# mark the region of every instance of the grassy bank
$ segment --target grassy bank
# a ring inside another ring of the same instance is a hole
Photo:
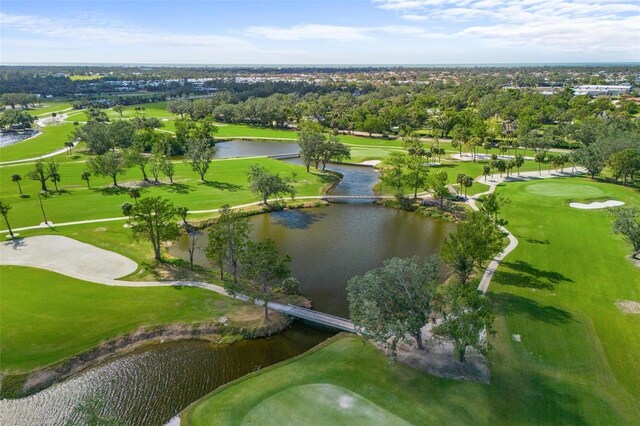
[[[141,288],[111,287],[82,281],[51,272],[33,268],[10,266],[1,266],[0,271],[2,278],[0,286],[2,319],[0,326],[0,337],[2,341],[0,370],[4,373],[23,372],[47,366],[93,347],[100,343],[131,332],[142,326],[157,326],[174,323],[215,322],[222,316],[226,316],[232,321],[243,321],[261,319],[262,308],[230,299],[214,292],[193,288],[175,288],[171,287]]]

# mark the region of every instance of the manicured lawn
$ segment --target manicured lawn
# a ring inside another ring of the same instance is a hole
[[[0,162],[32,158],[64,148],[64,142],[71,140],[74,127],[71,123],[63,123],[61,124],[51,125],[40,128],[42,134],[30,139],[0,148]]]
[[[2,278],[0,283],[2,320],[0,324],[0,337],[2,342],[0,369],[4,372],[17,373],[52,364],[118,336],[131,332],[143,325],[153,326],[177,322],[186,323],[215,321],[222,315],[232,315],[240,310],[260,314],[260,308],[234,301],[226,297],[206,290],[190,288],[134,288],[112,287],[81,281],[51,272],[32,268],[8,266],[1,266],[0,271]]]
[[[55,101],[45,100],[34,108],[29,110],[30,115],[45,117],[51,113],[69,109],[72,107],[72,103],[65,101]]]
[[[258,159],[215,160],[206,176],[208,181],[203,183],[187,164],[180,162],[175,162],[176,174],[173,185],[166,184],[142,188],[142,196],[161,196],[169,199],[178,205],[185,206],[192,210],[205,210],[217,208],[225,204],[236,205],[257,201],[258,197],[250,191],[247,179],[247,171],[252,164],[261,164],[271,171],[284,174],[297,173],[296,186],[299,195],[319,195],[332,176],[306,173],[303,167],[272,159],[262,158]],[[95,176],[91,178],[92,189],[87,189],[86,183],[80,179],[81,174],[86,168],[84,161],[77,162],[69,161],[60,166],[61,182],[58,187],[63,191],[56,193],[52,182],[47,185],[53,192],[44,202],[48,219],[54,223],[101,218],[122,216],[121,207],[122,203],[132,201],[124,188],[112,188],[110,178]],[[17,185],[10,181],[13,173],[24,175],[34,168],[32,164],[24,165],[0,168],[0,197],[11,205],[10,222],[13,227],[36,225],[43,222],[38,200],[39,182],[24,178],[22,182],[23,192],[31,197],[23,198],[19,196]],[[119,183],[140,182],[141,176],[139,169],[131,168],[119,179]],[[169,182],[166,178],[162,177],[163,182]]]
[[[489,355],[492,371],[491,385],[485,385],[441,379],[398,365],[389,365],[381,354],[355,337],[339,340],[317,351],[225,387],[191,407],[181,417],[190,425],[259,423],[264,424],[286,424],[297,415],[306,422],[306,410],[300,408],[300,400],[326,408],[310,410],[311,423],[358,421],[340,407],[340,396],[351,398],[362,420],[368,410],[394,415],[415,424],[635,424],[640,414],[640,316],[620,312],[614,303],[619,300],[640,300],[640,271],[624,258],[630,253],[627,243],[610,232],[611,218],[602,210],[579,210],[568,207],[568,201],[614,199],[625,201],[629,206],[640,207],[640,197],[634,190],[611,184],[594,182],[584,177],[505,184],[498,191],[512,200],[503,210],[509,228],[521,241],[516,250],[509,255],[494,277],[489,294],[497,309],[498,317],[495,324],[498,333],[492,340],[496,350]],[[555,185],[564,185],[582,196],[558,196]],[[536,185],[551,185],[547,190],[538,189],[533,193],[527,189]],[[308,384],[323,384],[310,396]],[[596,196],[590,186],[601,191]]]

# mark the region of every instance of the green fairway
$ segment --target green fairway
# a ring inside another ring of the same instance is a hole
[[[151,326],[173,323],[214,322],[221,316],[232,315],[241,308],[244,316],[250,315],[261,316],[261,308],[243,304],[213,292],[194,288],[173,288],[169,287],[141,288],[110,287],[78,280],[51,272],[32,268],[8,266],[1,266],[0,273],[2,278],[0,286],[2,319],[0,323],[1,355],[0,369],[4,372],[16,373],[46,366],[93,347],[102,342],[133,331],[142,325]]]
[[[71,141],[74,127],[71,123],[63,123],[61,124],[51,125],[41,128],[42,134],[32,138],[4,147],[0,148],[0,162],[9,161],[32,158],[53,152],[64,148],[64,142]]]
[[[72,108],[72,103],[64,101],[52,101],[46,100],[39,104],[34,108],[27,111],[32,115],[43,117],[49,116],[53,112],[58,112]]]
[[[266,158],[252,159],[217,160],[213,162],[207,176],[207,182],[200,182],[198,177],[186,163],[176,162],[174,184],[152,185],[141,189],[142,196],[162,196],[169,199],[178,205],[185,206],[192,210],[201,210],[218,208],[225,204],[236,205],[257,201],[258,197],[250,191],[247,179],[247,171],[252,164],[261,164],[270,171],[286,174],[297,172],[296,187],[299,195],[320,195],[323,189],[333,178],[332,174],[306,173],[303,167],[276,160]],[[53,192],[44,202],[48,219],[56,223],[110,217],[122,217],[121,204],[131,200],[125,188],[112,188],[110,178],[98,177],[91,177],[92,189],[87,189],[86,183],[80,179],[81,174],[86,168],[84,161],[63,163],[60,167],[61,182],[59,188],[65,190],[59,193]],[[24,175],[33,168],[32,164],[0,168],[0,197],[13,206],[10,218],[12,226],[16,227],[32,225],[36,225],[43,221],[38,202],[39,182],[23,178],[22,184],[23,192],[31,197],[20,198],[17,185],[11,183],[11,175],[17,173]],[[131,168],[119,180],[120,184],[142,181],[139,169]],[[53,184],[49,181],[48,186],[53,190]]]
[[[627,260],[630,249],[624,241],[610,232],[611,218],[602,210],[580,210],[569,208],[568,202],[582,199],[569,192],[565,196],[541,197],[528,191],[529,186],[552,186],[548,191],[553,194],[555,185],[565,185],[591,197],[594,187],[605,197],[624,201],[630,206],[640,207],[640,197],[631,189],[616,185],[594,182],[586,178],[568,178],[504,184],[497,191],[511,199],[511,204],[504,207],[504,216],[509,222],[508,227],[520,241],[516,250],[508,256],[495,275],[489,294],[497,310],[495,349],[489,356],[492,372],[491,385],[485,385],[441,379],[401,366],[387,364],[382,354],[355,338],[342,339],[298,359],[231,384],[191,407],[181,417],[192,425],[260,423],[284,424],[294,417],[298,401],[308,397],[299,395],[298,386],[312,383],[339,386],[396,416],[414,424],[530,424],[534,418],[536,424],[633,424],[640,414],[640,316],[620,312],[615,303],[621,300],[640,301],[640,271]],[[334,413],[326,409],[317,414],[314,407],[310,414],[316,423],[335,423]],[[334,401],[318,391],[315,400]]]

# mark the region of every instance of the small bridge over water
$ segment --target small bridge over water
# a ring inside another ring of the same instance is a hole
[[[266,157],[270,158],[282,160],[283,159],[298,158],[300,157],[300,153],[287,153],[283,154],[279,154],[269,155]]]
[[[344,331],[355,333],[356,329],[354,324],[350,320],[324,313],[292,305],[286,305],[270,303],[270,307],[288,315],[319,324],[335,328]]]
[[[371,195],[335,195],[327,194],[318,198],[324,199],[347,200],[379,200],[384,199],[395,198],[393,196]]]

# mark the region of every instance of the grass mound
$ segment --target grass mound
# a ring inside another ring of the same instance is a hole
[[[360,395],[340,386],[323,383],[296,386],[280,392],[264,401],[252,410],[248,414],[243,420],[243,424],[272,424],[276,425],[289,424],[300,424],[302,417],[298,407],[305,407],[303,417],[306,424],[343,424],[367,426],[373,424],[398,425],[409,425],[407,422],[375,404]]]

